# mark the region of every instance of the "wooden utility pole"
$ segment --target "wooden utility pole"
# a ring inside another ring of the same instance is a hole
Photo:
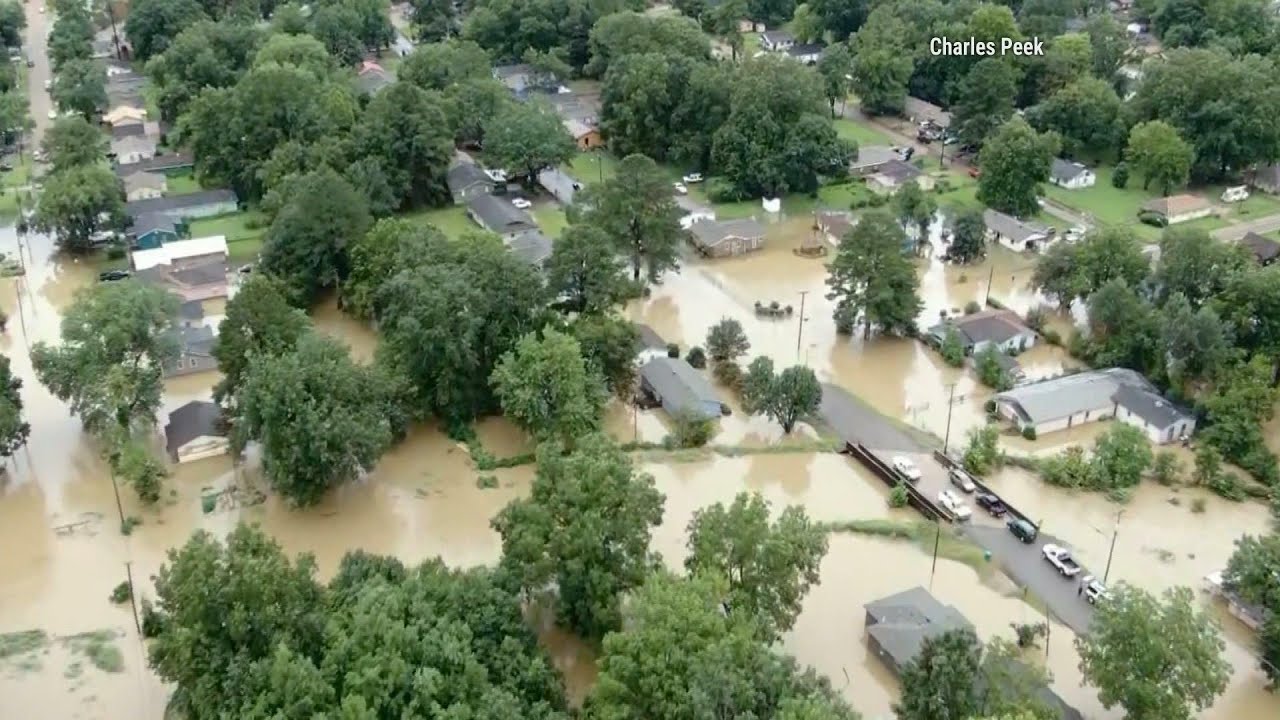
[[[140,640],[142,635],[138,613],[136,594],[131,572],[131,561],[126,561],[125,564],[133,617],[135,621],[135,627]]]

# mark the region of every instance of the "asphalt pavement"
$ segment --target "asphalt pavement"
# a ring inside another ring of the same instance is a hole
[[[1046,605],[1052,619],[1062,622],[1078,634],[1088,631],[1094,609],[1079,592],[1082,577],[1093,573],[1085,567],[1076,578],[1066,579],[1043,557],[1042,546],[1050,543],[1072,548],[1071,543],[1042,532],[1032,544],[1023,543],[1004,526],[982,522],[973,522],[963,526],[963,533],[991,553],[994,561],[998,561],[1005,573],[1019,585],[1026,588]],[[986,512],[975,508],[975,521]]]

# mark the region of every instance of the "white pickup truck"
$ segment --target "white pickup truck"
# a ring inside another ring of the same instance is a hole
[[[1074,559],[1066,548],[1052,544],[1046,544],[1042,550],[1044,557],[1056,568],[1062,576],[1069,578],[1076,576],[1081,572],[1082,568]]]

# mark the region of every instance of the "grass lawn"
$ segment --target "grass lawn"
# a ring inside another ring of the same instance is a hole
[[[595,184],[604,179],[610,178],[615,174],[618,160],[602,149],[589,152],[579,153],[568,165],[565,170],[569,175],[585,185]]]
[[[559,205],[552,201],[548,201],[533,208],[530,213],[543,233],[551,239],[558,239],[568,224],[565,214]]]
[[[399,216],[405,219],[436,227],[448,237],[452,239],[457,239],[469,232],[480,231],[479,227],[468,218],[463,207],[459,206],[453,206],[439,209],[413,211]]]
[[[191,171],[177,173],[166,175],[166,184],[167,186],[166,195],[176,195],[187,194],[197,192],[203,189]]]
[[[190,233],[192,237],[202,237],[224,235],[229,243],[257,240],[259,243],[266,230],[265,219],[259,211],[242,211],[196,220],[190,223]]]
[[[860,145],[889,145],[893,144],[888,136],[869,126],[844,118],[838,118],[832,121],[839,138],[856,141]]]

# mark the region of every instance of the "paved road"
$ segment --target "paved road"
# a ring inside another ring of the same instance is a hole
[[[924,450],[924,446],[905,431],[892,423],[876,411],[841,387],[828,383],[824,383],[819,415],[842,439],[878,450],[918,453]]]
[[[1018,584],[1027,588],[1045,603],[1052,618],[1061,621],[1078,633],[1086,633],[1092,618],[1092,607],[1078,592],[1080,587],[1079,579],[1091,572],[1086,568],[1077,579],[1064,579],[1053,566],[1043,558],[1041,550],[1045,544],[1050,543],[1071,547],[1071,543],[1042,532],[1034,544],[1025,544],[1012,535],[1004,526],[986,522],[978,522],[975,514],[975,521],[964,528],[965,534],[991,553],[1008,575]]]
[[[1216,239],[1224,241],[1233,241],[1241,239],[1249,232],[1264,233],[1280,230],[1280,214],[1276,214],[1249,221],[1232,225],[1213,231],[1212,236]]]

